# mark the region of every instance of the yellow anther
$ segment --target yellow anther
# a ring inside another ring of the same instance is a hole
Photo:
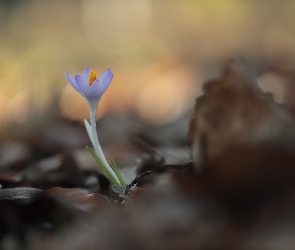
[[[97,78],[96,73],[92,70],[90,70],[89,77],[89,82],[88,83],[90,87]]]

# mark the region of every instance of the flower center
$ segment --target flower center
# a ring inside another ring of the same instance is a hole
[[[89,86],[92,86],[93,82],[97,79],[96,73],[92,70],[90,70],[88,82]]]

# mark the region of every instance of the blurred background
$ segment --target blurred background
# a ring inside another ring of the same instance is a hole
[[[70,87],[64,76],[65,71],[71,74],[81,73],[85,67],[91,67],[99,74],[109,67],[114,71],[114,80],[103,98],[99,107],[98,116],[126,112],[132,114],[148,124],[159,125],[171,123],[183,115],[192,112],[195,98],[201,93],[201,85],[204,81],[217,76],[221,66],[230,58],[243,57],[250,61],[258,73],[260,83],[268,90],[274,91],[277,102],[285,99],[285,90],[281,88],[284,81],[279,73],[267,72],[271,67],[281,72],[291,72],[295,66],[295,1],[263,0],[252,1],[240,0],[160,0],[50,0],[0,0],[0,126],[2,130],[14,124],[21,125],[35,123],[41,117],[48,115],[48,110],[55,110],[67,119],[81,121],[89,116],[86,101]]]

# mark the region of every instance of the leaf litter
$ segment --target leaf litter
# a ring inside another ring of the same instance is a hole
[[[23,149],[21,154],[0,162],[0,249],[74,249],[269,249],[293,249],[295,245],[294,237],[295,229],[295,167],[295,140],[294,117],[291,107],[276,103],[270,94],[264,92],[259,88],[254,75],[245,62],[236,59],[226,65],[219,78],[203,83],[203,95],[197,97],[194,112],[189,125],[188,140],[179,137],[177,123],[163,129],[172,134],[157,140],[157,129],[140,125],[136,118],[125,115],[106,119],[108,131],[104,134],[112,136],[112,126],[120,124],[119,119],[129,128],[108,147],[109,153],[115,153],[115,159],[119,162],[124,162],[129,168],[134,167],[135,158],[142,157],[133,176],[128,177],[128,185],[121,190],[116,189],[97,169],[94,161],[85,158],[79,161],[75,155],[83,147],[76,141],[70,144],[71,138],[78,132],[81,140],[87,141],[87,136],[80,124],[69,123],[60,118],[55,118],[50,127],[50,132],[54,137],[49,136],[45,128],[37,134],[27,135],[25,145],[22,137],[10,144]],[[66,129],[68,124],[75,133],[63,133],[60,128]],[[183,155],[190,144],[187,161]],[[0,151],[5,152],[5,145],[2,145]],[[186,116],[179,121],[181,127]],[[61,136],[69,137],[61,140]]]

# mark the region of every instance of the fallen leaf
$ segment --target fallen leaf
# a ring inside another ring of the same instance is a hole
[[[192,147],[192,152],[195,168],[199,170],[206,165],[208,160],[218,154],[224,147],[241,144],[254,144],[271,141],[275,140],[294,127],[293,117],[285,107],[274,102],[271,96],[261,91],[252,72],[240,61],[235,61],[226,66],[221,78],[208,82],[203,85],[204,94],[196,99],[195,111],[190,124],[189,135]]]

